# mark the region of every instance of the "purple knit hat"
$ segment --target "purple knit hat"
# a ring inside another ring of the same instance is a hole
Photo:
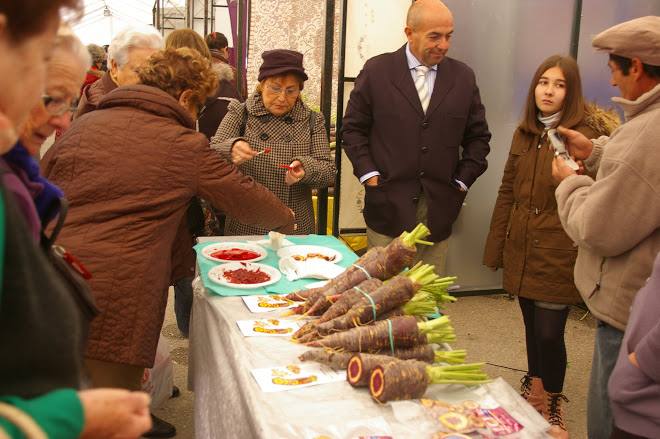
[[[303,54],[297,51],[282,49],[277,49],[273,50],[262,52],[263,62],[259,70],[258,80],[261,81],[265,78],[285,73],[292,73],[301,77],[303,81],[307,81],[308,77],[303,66]]]

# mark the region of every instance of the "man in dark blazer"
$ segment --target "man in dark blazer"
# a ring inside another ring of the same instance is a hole
[[[420,249],[419,259],[434,264],[439,272],[444,272],[448,237],[469,188],[486,169],[490,136],[474,73],[467,65],[446,56],[453,30],[453,17],[449,9],[439,0],[418,0],[409,8],[405,30],[408,43],[395,52],[379,55],[368,60],[356,80],[343,121],[342,136],[343,147],[352,163],[356,177],[365,185],[365,205],[364,210],[369,246],[384,245],[405,230],[410,230],[420,221],[426,223],[431,231],[430,239],[436,243],[433,247]]]

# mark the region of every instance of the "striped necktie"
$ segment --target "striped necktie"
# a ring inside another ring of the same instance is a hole
[[[427,81],[427,74],[429,70],[428,66],[421,65],[414,68],[416,72],[415,86],[424,112],[425,114],[429,104],[430,98],[430,94],[428,90]]]

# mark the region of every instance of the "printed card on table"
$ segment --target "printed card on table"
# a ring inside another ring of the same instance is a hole
[[[254,296],[242,296],[243,301],[249,310],[253,313],[264,313],[279,310],[289,309],[300,305],[300,302],[291,301],[280,295],[258,295]]]
[[[289,337],[298,330],[303,323],[297,321],[284,319],[265,319],[239,320],[238,319],[237,324],[241,332],[245,337],[262,336],[270,337],[274,336],[285,337]]]
[[[335,371],[325,366],[318,364],[293,364],[287,366],[271,368],[252,369],[251,373],[257,382],[262,391],[267,393],[283,391],[322,384],[345,381],[346,377],[345,371]]]

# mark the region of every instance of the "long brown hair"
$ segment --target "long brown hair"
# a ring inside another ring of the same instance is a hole
[[[536,105],[535,94],[535,89],[542,74],[552,67],[559,67],[565,77],[566,85],[566,91],[561,111],[562,115],[558,124],[568,127],[572,127],[578,124],[584,118],[585,110],[585,105],[582,93],[582,88],[581,79],[578,66],[574,58],[569,56],[553,55],[542,62],[537,69],[530,84],[525,107],[523,118],[519,126],[522,131],[531,134],[541,134],[543,130],[543,125],[537,120],[538,109]]]
[[[201,55],[212,62],[212,58],[209,49],[204,40],[198,33],[190,29],[179,29],[170,33],[165,40],[165,48],[168,49],[172,48],[175,49],[185,47],[197,50]]]

